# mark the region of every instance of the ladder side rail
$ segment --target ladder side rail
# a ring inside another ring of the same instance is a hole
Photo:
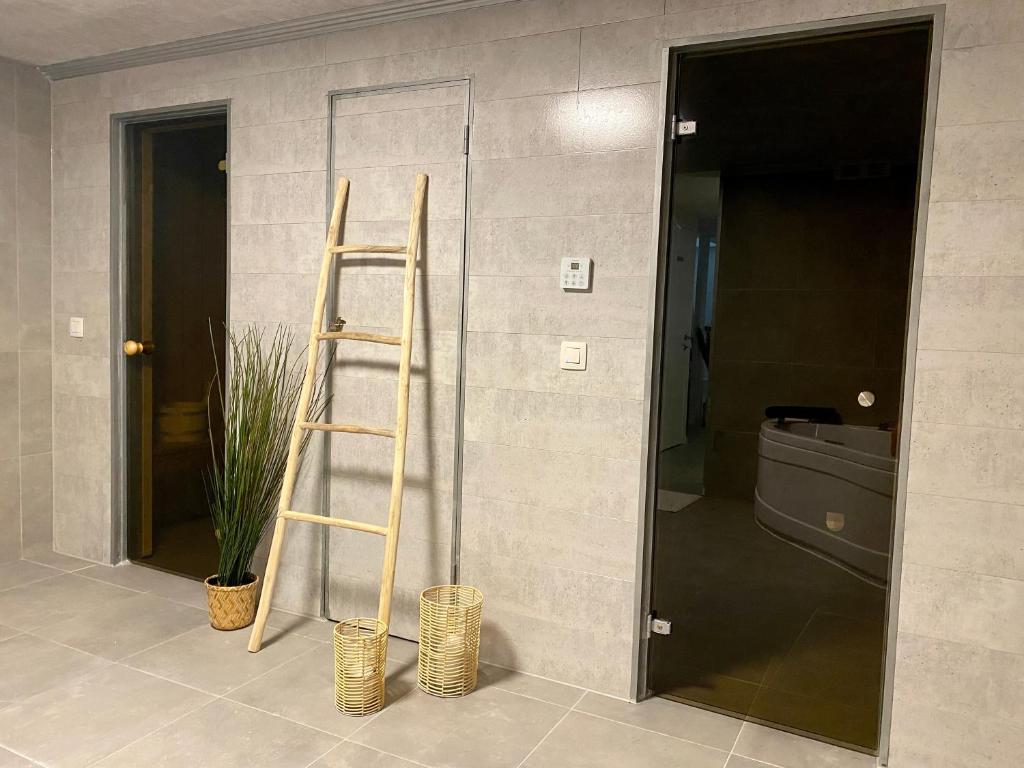
[[[337,185],[334,203],[324,249],[308,345],[307,363],[292,433],[275,526],[259,605],[248,647],[249,652],[259,652],[271,605],[287,520],[280,514],[290,509],[297,476],[299,455],[303,432],[301,425],[306,419],[315,379],[319,347],[317,336],[322,329],[328,283],[333,261],[333,249],[337,243],[341,225],[341,217],[347,201],[349,182],[347,178],[339,177]]]
[[[427,186],[427,175],[417,174],[409,228],[404,283],[402,338],[396,415],[394,460],[388,516],[378,613],[378,620],[389,627],[395,574],[403,494],[407,436],[412,343],[414,313],[416,266]]]

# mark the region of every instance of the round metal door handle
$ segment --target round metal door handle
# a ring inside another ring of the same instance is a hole
[[[858,394],[857,399],[859,405],[866,408],[871,407],[874,405],[876,398],[873,392],[865,390]]]
[[[141,342],[130,339],[123,342],[123,350],[126,356],[134,356],[140,354],[144,354],[148,355],[153,353],[155,347],[153,343],[149,341],[143,341]]]

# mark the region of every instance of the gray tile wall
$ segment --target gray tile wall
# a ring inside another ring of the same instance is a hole
[[[477,99],[474,136],[465,462],[464,576],[487,594],[486,659],[622,696],[628,695],[645,366],[658,129],[656,108],[660,55],[665,41],[923,5],[925,0],[524,0],[483,9],[362,29],[318,38],[54,83],[55,325],[62,330],[70,314],[86,315],[87,339],[73,342],[58,332],[54,352],[54,392],[71,397],[55,414],[56,541],[62,552],[109,560],[108,206],[107,135],[110,112],[231,98],[234,164],[252,175],[232,178],[233,259],[250,258],[278,276],[273,298],[236,275],[232,302],[264,321],[305,322],[324,211],[324,128],[328,89],[472,75]],[[944,41],[935,170],[924,279],[900,633],[892,766],[1009,765],[1024,750],[1022,668],[1024,491],[1019,464],[1024,447],[1021,396],[1024,204],[1019,177],[1024,101],[1024,27],[1016,0],[950,0]],[[558,255],[592,253],[597,263],[593,294],[565,295],[556,288]],[[566,336],[590,342],[590,369],[581,375],[558,370],[553,352]],[[290,563],[295,595],[313,595],[317,574]],[[315,550],[300,539],[295,556]]]
[[[4,277],[0,286],[0,494],[0,561],[52,549],[51,463],[51,375],[50,288],[50,122],[49,83],[31,67],[0,59],[0,268]]]

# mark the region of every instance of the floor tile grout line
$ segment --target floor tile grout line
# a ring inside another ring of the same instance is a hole
[[[660,736],[681,742],[720,752],[725,754],[727,750],[699,742],[659,731],[654,730],[619,720],[580,709],[576,709],[574,704],[574,711],[587,716],[624,726],[636,730]]]
[[[145,733],[112,751],[86,764],[86,767],[95,765],[121,752],[164,729],[176,723],[213,703],[214,699],[213,699],[201,703],[177,717]]]
[[[41,634],[42,631],[50,628],[48,627],[36,627],[29,630],[25,630],[21,633],[40,640],[49,642],[66,649],[70,650],[104,661],[109,665],[117,662],[108,658],[100,656],[97,654],[74,647],[53,638],[47,635]],[[88,674],[92,674],[91,670]]]
[[[337,734],[309,724],[295,720],[284,715],[260,708],[254,705],[244,702],[229,698],[227,694],[216,696],[217,700],[247,708],[259,713],[270,716],[288,723],[312,730],[337,740],[335,746],[346,738]]]
[[[349,740],[347,737],[342,743],[349,743],[354,745],[360,747],[409,763],[420,768],[436,768],[413,758],[406,757],[358,742]]]
[[[581,702],[586,695],[584,691],[579,697],[561,716],[557,721],[544,735],[524,757],[517,765],[516,768],[523,768],[532,755],[538,750],[552,733],[575,711],[575,707]]]
[[[495,683],[484,686],[529,700],[548,705],[571,709],[571,705],[561,704],[535,696],[501,687],[501,685]],[[580,698],[581,700],[590,691],[584,691]]]
[[[39,639],[46,640],[62,647],[101,659],[108,662],[134,669],[136,668],[122,662],[124,662],[131,658],[191,632],[205,625],[200,625],[192,627],[152,645],[117,659],[112,659],[62,642],[42,633],[45,630],[50,630],[58,624],[53,625],[45,625],[27,630],[21,630],[21,634],[30,635]],[[78,619],[76,617],[70,617],[57,624]]]
[[[314,651],[319,648],[311,648],[295,656],[289,658],[254,677],[238,685],[233,686],[222,693],[215,693],[181,681],[173,679],[152,671],[131,665],[127,662],[133,658],[152,649],[197,630],[203,629],[205,624],[186,631],[141,651],[114,662],[123,667],[143,673],[155,678],[174,684],[183,686],[217,698],[226,698],[232,693],[274,671],[294,660]],[[228,701],[235,701],[233,698]]]
[[[128,670],[140,673],[149,677],[194,691],[215,699],[223,698],[222,694],[214,693],[191,684],[169,678],[148,670],[130,666],[119,662],[115,662],[116,665]]]
[[[153,589],[143,589],[127,586],[102,579],[80,572],[75,572],[76,575],[96,583],[100,583],[112,587],[123,589],[138,594],[153,594]]]
[[[728,763],[733,755],[735,754],[735,750],[738,743],[744,727],[746,723],[741,721],[740,726],[737,730],[737,733],[732,745],[726,758],[725,768],[728,768]]]
[[[248,685],[264,678],[265,677],[287,665],[323,649],[322,643],[321,646],[309,648],[299,653],[288,658],[241,684],[228,689],[222,696],[226,697],[238,691]],[[252,708],[258,709],[256,706]]]
[[[30,757],[26,754],[19,751],[5,744],[0,744],[0,748],[1,748],[17,756],[29,761],[32,766],[42,765]]]
[[[29,562],[58,570],[64,573],[74,573],[96,565],[101,565],[98,563],[83,560],[86,564],[82,566],[70,569],[66,569],[59,566],[49,564],[29,557],[25,558],[23,557],[22,559]],[[55,552],[53,554],[61,554]]]
[[[55,574],[46,576],[26,582],[1,589],[0,590],[0,594],[6,593],[18,589],[58,578],[65,575],[69,575],[69,572],[64,572],[62,571]]]
[[[203,628],[206,624],[201,624],[170,637],[164,639],[154,644],[124,657],[117,662],[127,666],[131,666],[128,661],[142,654],[162,646],[187,634],[194,632]]]
[[[345,743],[345,739],[341,739],[338,743],[334,744],[325,751],[317,756],[310,762],[304,768],[311,768],[318,762],[325,757],[334,750],[338,748],[341,744]]]

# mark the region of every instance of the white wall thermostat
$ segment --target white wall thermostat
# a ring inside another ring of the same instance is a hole
[[[560,285],[563,290],[587,290],[590,286],[590,280],[592,260],[588,258],[578,258],[566,257],[561,260]]]

